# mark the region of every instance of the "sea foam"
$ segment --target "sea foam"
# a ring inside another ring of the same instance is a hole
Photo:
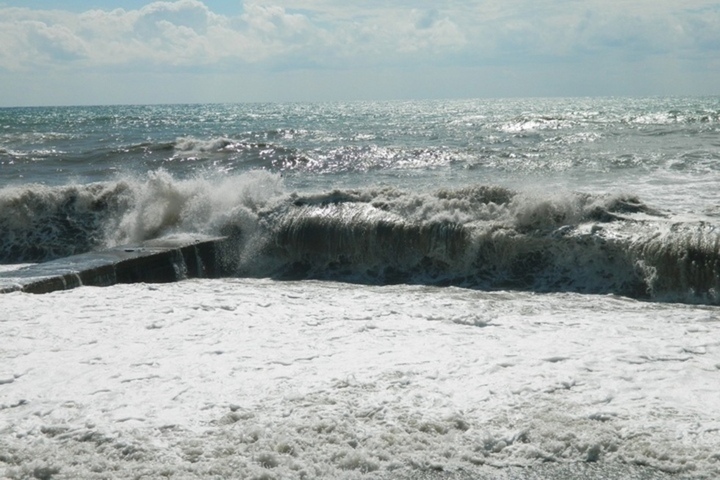
[[[106,247],[138,243],[170,235],[197,234],[229,237],[224,268],[240,276],[338,279],[367,283],[410,283],[453,284],[482,289],[508,288],[537,291],[567,291],[623,294],[631,297],[714,303],[720,302],[720,238],[716,228],[701,222],[675,222],[634,195],[599,195],[569,192],[517,191],[503,187],[482,185],[431,191],[409,191],[393,187],[335,190],[312,194],[289,193],[280,175],[257,170],[238,175],[178,179],[162,169],[140,176],[126,177],[114,182],[56,187],[33,185],[0,190],[3,234],[1,247],[4,263],[34,262]]]

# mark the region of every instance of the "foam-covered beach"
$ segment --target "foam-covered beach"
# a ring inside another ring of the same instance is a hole
[[[6,478],[399,478],[427,475],[503,478],[504,474],[526,476],[582,464],[591,474],[635,467],[650,478],[676,472],[680,478],[714,478],[719,472],[717,453],[720,428],[714,408],[717,392],[720,317],[715,309],[682,305],[662,306],[616,297],[567,294],[532,295],[419,286],[360,287],[342,283],[223,279],[193,280],[163,285],[141,284],[82,288],[43,295],[3,294],[3,308],[14,315],[2,319],[2,366],[0,370],[1,445]]]

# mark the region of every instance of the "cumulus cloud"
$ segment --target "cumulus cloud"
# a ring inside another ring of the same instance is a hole
[[[10,71],[57,65],[67,65],[93,67],[106,65],[204,66],[266,62],[278,65],[286,61],[298,66],[304,57],[309,65],[377,64],[420,60],[427,62],[453,55],[466,60],[523,61],[532,56],[570,57],[623,51],[634,57],[681,50],[717,50],[720,44],[720,11],[704,0],[695,0],[680,7],[676,2],[663,3],[598,1],[581,2],[566,0],[532,2],[525,0],[492,1],[477,3],[450,1],[439,5],[433,2],[366,2],[361,7],[330,0],[290,0],[282,3],[265,0],[245,1],[243,13],[235,17],[216,14],[201,0],[155,1],[137,10],[92,10],[79,14],[60,11],[41,11],[25,8],[0,8],[0,67]]]
[[[39,78],[48,72],[67,76],[69,85],[85,85],[90,77],[135,74],[136,85],[145,85],[151,76],[172,73],[203,75],[208,85],[224,75],[229,86],[241,75],[260,92],[291,73],[295,76],[273,90],[284,92],[315,85],[325,78],[327,85],[315,87],[322,95],[342,81],[355,87],[386,83],[393,92],[406,92],[407,85],[425,77],[428,92],[440,84],[476,93],[475,84],[495,84],[503,95],[509,79],[516,78],[520,91],[543,82],[585,85],[591,82],[601,86],[643,72],[639,84],[650,78],[689,84],[698,80],[712,86],[712,70],[720,74],[720,9],[714,0],[485,0],[481,2],[413,0],[347,2],[339,0],[236,0],[241,9],[235,14],[220,13],[206,0],[150,1],[143,8],[91,9],[81,12],[4,7],[0,2],[0,80],[22,92],[28,78]],[[217,92],[196,78],[187,80],[189,88]],[[612,71],[604,79],[590,72],[597,67]],[[116,90],[128,86],[116,78]],[[166,92],[166,79],[157,81]],[[173,76],[173,84],[179,84],[181,76]]]
[[[241,17],[235,19],[215,14],[203,3],[197,0],[181,0],[174,2],[154,2],[138,10],[117,9],[112,11],[92,10],[79,14],[57,11],[38,11],[24,8],[0,9],[0,66],[13,70],[71,62],[76,66],[92,66],[133,64],[176,65],[208,65],[230,59],[252,62],[287,54],[312,41],[313,29],[302,15],[286,13],[283,8],[249,4]]]
[[[40,11],[24,8],[0,9],[0,66],[9,71],[70,64],[74,67],[90,67],[114,65],[199,66],[221,65],[235,62],[280,64],[286,60],[298,65],[298,58],[306,58],[311,65],[335,65],[343,61],[371,63],[387,58],[412,54],[436,55],[465,43],[464,35],[453,21],[434,10],[424,11],[397,9],[350,20],[328,21],[328,15],[318,11],[314,20],[304,13],[287,11],[284,7],[266,2],[246,2],[242,15],[231,17],[215,14],[200,0],[180,0],[173,2],[155,2],[137,10],[93,10],[78,14],[59,11]]]

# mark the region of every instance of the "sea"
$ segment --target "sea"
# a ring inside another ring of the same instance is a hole
[[[603,97],[352,102],[24,107],[0,109],[0,269],[4,276],[27,266],[68,256],[165,238],[227,237],[222,278],[78,288],[41,295],[15,292],[0,295],[0,478],[246,478],[269,479],[300,478],[541,478],[718,478],[720,474],[720,97]]]

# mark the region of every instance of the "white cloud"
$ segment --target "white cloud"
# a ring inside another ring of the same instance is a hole
[[[134,30],[152,35],[153,28],[160,22],[166,22],[181,27],[185,27],[191,29],[199,34],[206,33],[209,24],[214,16],[206,6],[201,2],[197,0],[179,0],[175,2],[154,2],[140,9],[137,14],[137,18],[134,23]]]
[[[176,2],[154,2],[138,10],[117,9],[110,11],[93,10],[79,14],[59,11],[39,11],[28,9],[0,9],[0,53],[0,66],[12,70],[68,64],[89,67],[107,65],[139,64],[203,66],[230,61],[279,63],[292,57],[295,64],[302,54],[314,65],[327,61],[330,65],[341,59],[374,63],[379,57],[418,53],[430,55],[466,44],[465,36],[453,21],[435,11],[425,11],[396,9],[371,12],[350,22],[340,19],[333,23],[329,16],[317,12],[316,23],[303,13],[291,12],[280,6],[261,2],[246,2],[243,15],[232,18],[215,14],[203,3],[197,0],[180,0]]]
[[[277,75],[281,72],[296,72],[295,78],[318,78],[301,72],[335,72],[335,79],[347,78],[347,71],[374,70],[380,79],[394,74],[410,83],[413,69],[436,72],[433,78],[441,79],[444,70],[461,91],[475,91],[469,74],[466,86],[460,84],[461,70],[507,75],[492,84],[516,85],[521,92],[540,71],[542,80],[564,85],[571,79],[594,90],[623,78],[623,72],[636,73],[645,68],[642,78],[662,78],[669,91],[673,82],[686,88],[692,79],[715,78],[720,72],[720,11],[715,0],[487,0],[480,1],[450,0],[440,3],[429,0],[411,0],[347,2],[339,0],[236,0],[244,9],[234,17],[213,12],[212,3],[199,0],[156,1],[137,9],[91,10],[79,13],[56,10],[0,7],[0,81],[7,83],[26,75],[64,72],[75,75],[88,74],[190,72],[195,75]],[[395,91],[403,91],[402,81],[386,80]],[[600,66],[608,72],[586,73]]]

